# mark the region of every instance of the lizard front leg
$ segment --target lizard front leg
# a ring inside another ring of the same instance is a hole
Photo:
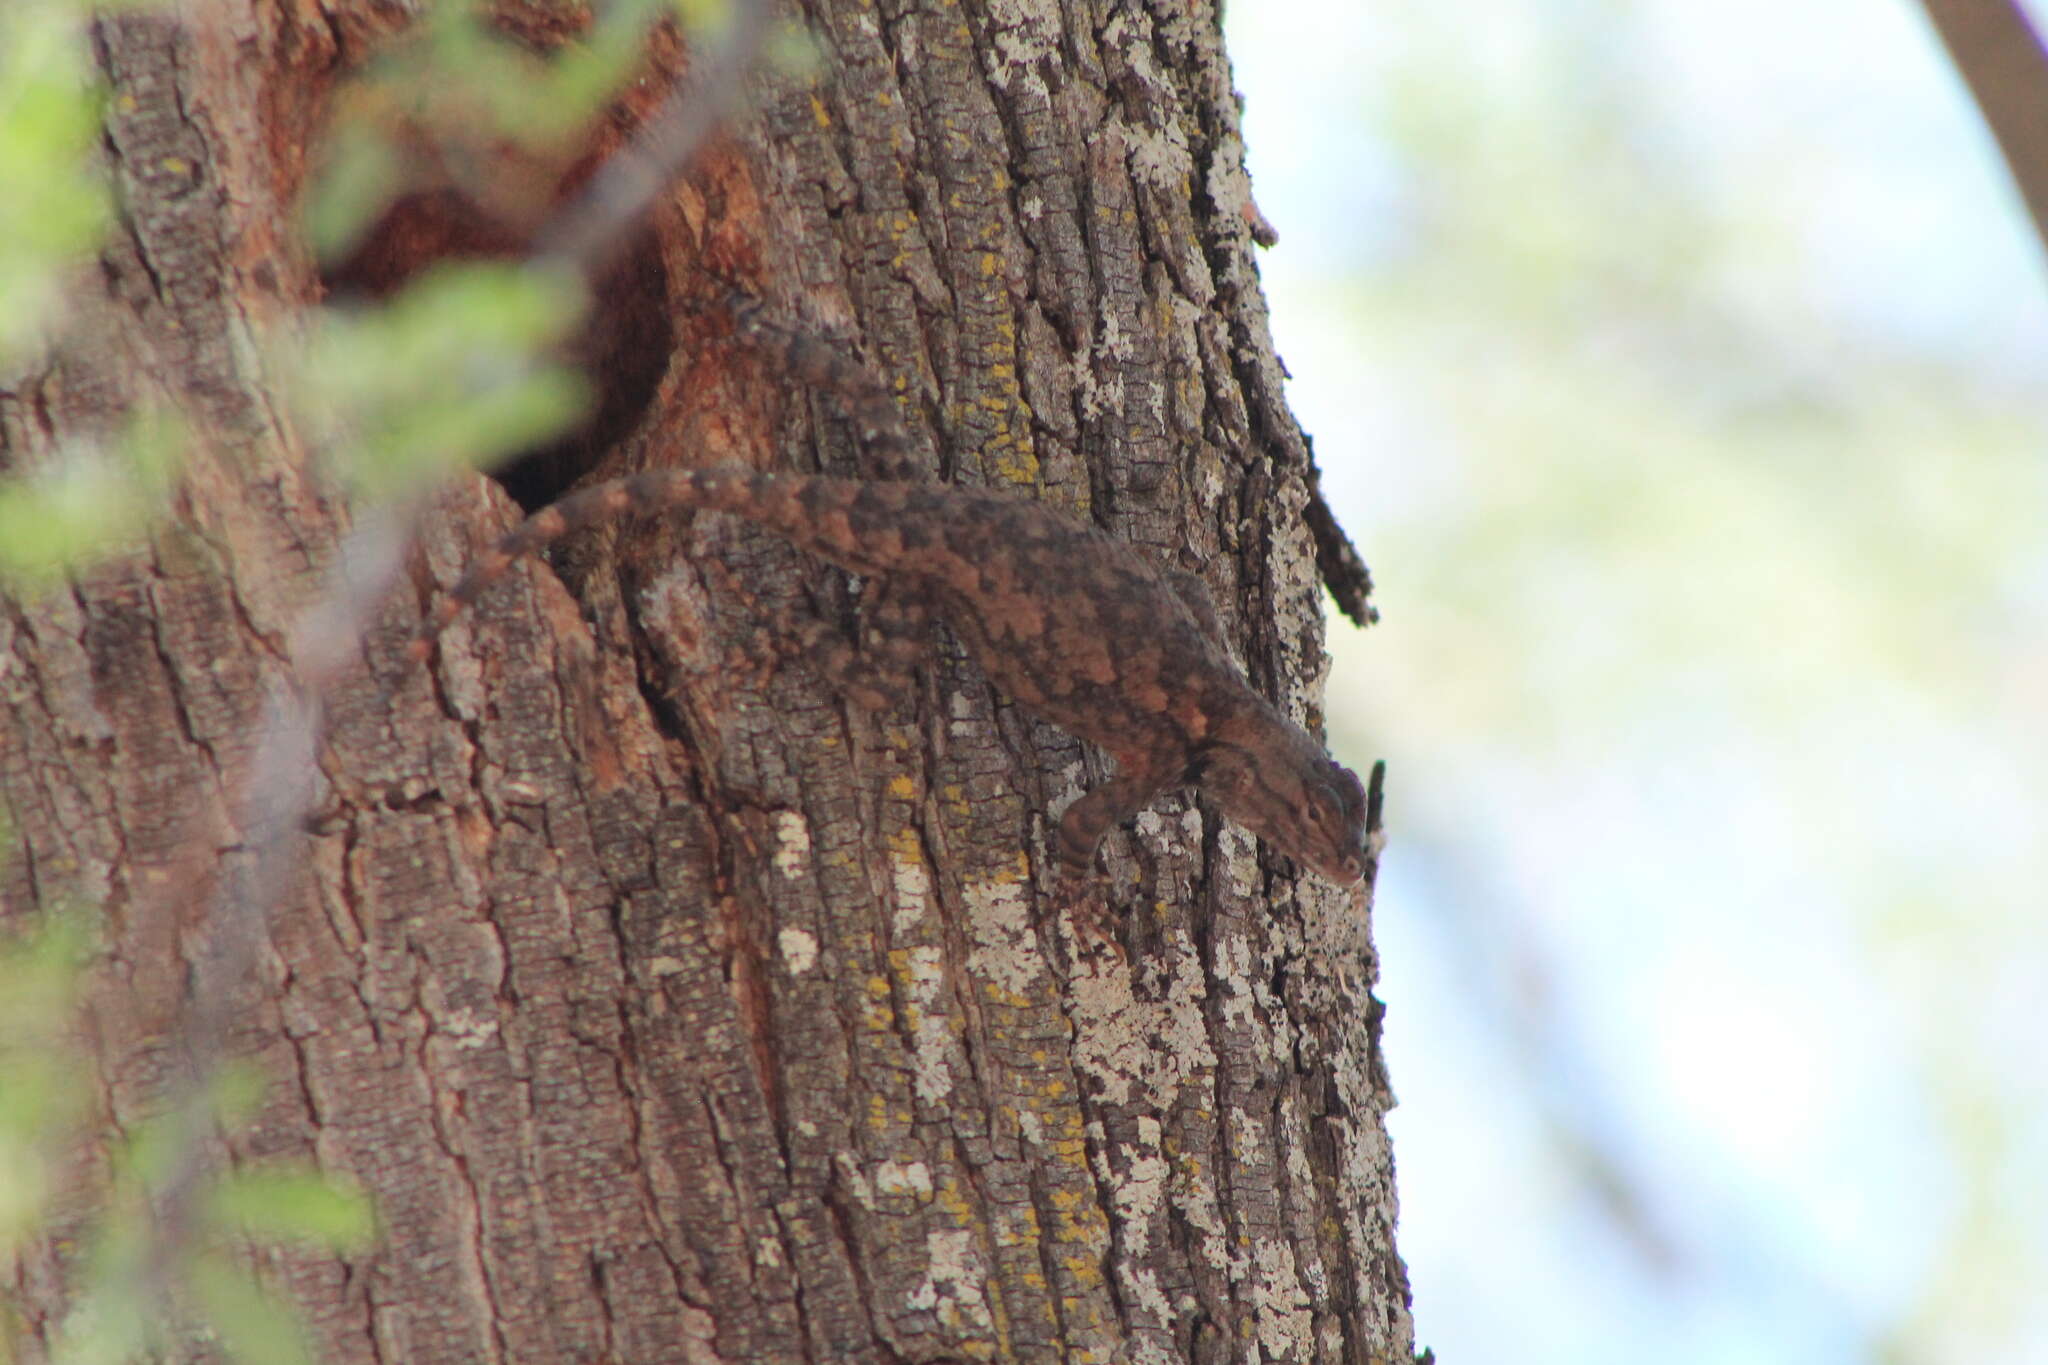
[[[1121,762],[1119,775],[1083,795],[1067,808],[1057,827],[1056,842],[1060,868],[1056,905],[1071,916],[1077,938],[1091,950],[1103,948],[1121,960],[1123,952],[1110,930],[1107,888],[1091,879],[1096,851],[1109,830],[1149,803],[1166,785],[1156,779],[1151,767]]]
[[[1142,761],[1142,756],[1119,754],[1119,774],[1072,802],[1058,824],[1056,841],[1062,882],[1084,882],[1092,873],[1096,851],[1109,830],[1149,804],[1155,798],[1179,783],[1180,771],[1166,771],[1167,765]]]

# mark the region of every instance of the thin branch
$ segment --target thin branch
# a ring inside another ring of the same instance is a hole
[[[313,805],[325,695],[352,668],[356,646],[400,574],[411,537],[410,519],[390,509],[372,509],[345,540],[320,600],[299,618],[288,645],[290,672],[271,683],[236,818],[253,856],[222,881],[202,921],[178,1041],[181,1063],[175,1095],[171,1161],[151,1200],[156,1228],[142,1266],[146,1302],[154,1302],[170,1286],[177,1250],[189,1242],[195,1199],[206,1167],[203,1138],[210,1125],[209,1089],[225,1054],[237,998],[235,987],[254,972],[270,909],[288,892],[300,860],[303,821]],[[196,862],[197,841],[187,840],[185,862]],[[188,868],[195,881],[204,869]]]
[[[1985,118],[2032,218],[2038,239],[2048,250],[2048,53],[2018,0],[1923,0],[1926,11]]]
[[[203,1139],[209,1125],[208,1095],[230,1034],[235,986],[254,972],[272,908],[288,893],[303,854],[303,827],[316,795],[317,754],[327,695],[352,668],[361,640],[404,565],[412,540],[413,509],[387,507],[366,512],[345,542],[316,602],[298,618],[291,635],[286,673],[269,689],[236,818],[251,855],[234,875],[223,877],[198,923],[192,980],[177,1035],[183,1062],[165,1108],[177,1116],[167,1177],[152,1194],[155,1230],[143,1260],[143,1302],[158,1302],[169,1285],[178,1249],[189,1242],[194,1204],[207,1164]],[[541,230],[527,268],[592,276],[689,160],[735,99],[768,31],[768,0],[735,0],[727,39],[701,62],[699,79],[679,84],[636,139],[602,167],[586,191]],[[203,874],[200,840],[187,839],[189,876],[172,877],[173,885],[194,886]]]
[[[724,41],[706,57],[701,78],[677,86],[630,144],[609,158],[575,201],[556,214],[537,236],[534,255],[536,265],[570,266],[587,276],[593,274],[683,168],[738,96],[746,73],[752,69],[768,30],[770,5],[764,0],[735,0]]]

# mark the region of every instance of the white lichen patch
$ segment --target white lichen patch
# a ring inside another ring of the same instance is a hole
[[[1175,1206],[1184,1222],[1200,1234],[1198,1253],[1209,1267],[1218,1271],[1228,1270],[1230,1260],[1218,1195],[1213,1176],[1193,1155],[1183,1155],[1170,1188]]]
[[[1198,808],[1191,807],[1172,819],[1153,809],[1142,810],[1134,819],[1134,826],[1139,834],[1166,856],[1190,856],[1200,849],[1203,835],[1202,821]]]
[[[1141,1314],[1160,1326],[1171,1323],[1174,1317],[1171,1303],[1160,1286],[1156,1272],[1152,1267],[1126,1263],[1121,1271],[1119,1278],[1125,1290],[1126,1297]],[[1161,1353],[1155,1348],[1154,1359],[1171,1359],[1175,1357]],[[1134,1360],[1146,1358],[1138,1355]]]
[[[818,937],[808,931],[797,928],[786,928],[779,931],[777,938],[779,950],[786,967],[792,975],[805,975],[816,965],[819,949]]]
[[[499,1030],[498,1021],[469,1009],[458,1009],[451,1012],[439,1021],[438,1027],[449,1036],[457,1050],[471,1050],[486,1046],[497,1038]]]
[[[961,887],[971,945],[966,964],[971,975],[1013,995],[1025,995],[1047,970],[1032,925],[1028,895],[1020,867],[1015,877],[967,881]]]
[[[1090,363],[1077,366],[1076,375],[1081,416],[1091,419],[1122,412],[1124,400],[1124,375],[1127,362],[1132,358],[1133,346],[1121,317],[1105,305],[1099,316]],[[1102,135],[1113,138],[1116,125],[1112,124]]]
[[[1155,1119],[1141,1118],[1138,1123],[1140,1144],[1125,1144],[1122,1149],[1124,1170],[1114,1178],[1112,1192],[1117,1222],[1127,1254],[1133,1260],[1141,1259],[1148,1253],[1153,1222],[1163,1205],[1170,1168],[1159,1150],[1160,1126]]]
[[[1192,177],[1194,162],[1185,135],[1176,124],[1168,124],[1157,129],[1147,129],[1124,124],[1123,137],[1128,163],[1134,178],[1144,182],[1163,192],[1184,194]]]
[[[1264,899],[1259,894],[1260,878],[1257,860],[1257,842],[1255,837],[1234,821],[1226,820],[1219,831],[1217,842],[1218,858],[1229,880],[1232,895],[1240,900]]]
[[[1028,92],[1049,104],[1050,96],[1043,72],[1044,65],[1058,62],[1061,22],[1058,6],[1045,0],[991,0],[986,12],[986,24],[994,54],[985,66],[991,83],[1001,89]]]
[[[1058,775],[1058,790],[1051,793],[1048,799],[1047,812],[1049,818],[1056,823],[1068,807],[1081,797],[1085,790],[1085,764],[1078,759],[1063,766]]]
[[[1354,963],[1359,971],[1368,970],[1372,954],[1370,938],[1370,899],[1364,881],[1341,888],[1319,878],[1303,886],[1299,901],[1302,912],[1302,932],[1307,948],[1340,972]],[[1384,831],[1375,831],[1369,842],[1369,851],[1378,856],[1370,844],[1384,841]],[[1355,988],[1360,991],[1369,989],[1369,984],[1361,982]]]
[[[993,1317],[986,1298],[985,1271],[968,1229],[927,1232],[927,1277],[905,1299],[909,1308],[932,1312],[949,1331],[984,1336],[993,1331]]]
[[[929,944],[910,948],[904,957],[915,1070],[913,1085],[920,1099],[934,1102],[950,1094],[954,1083],[949,1057],[952,1042],[947,1018],[940,1001],[944,974],[942,950]]]
[[[1251,1299],[1259,1344],[1267,1356],[1274,1359],[1306,1359],[1312,1357],[1313,1300],[1297,1274],[1292,1247],[1280,1238],[1262,1237],[1254,1243]]]
[[[1230,1119],[1226,1130],[1232,1159],[1239,1163],[1255,1167],[1264,1167],[1270,1163],[1270,1138],[1265,1122],[1241,1108],[1230,1110]]]
[[[911,847],[895,847],[890,852],[891,879],[894,895],[893,931],[899,936],[909,936],[931,908],[933,883],[929,869],[921,856]]]
[[[949,731],[952,735],[964,737],[972,733],[974,729],[983,719],[982,709],[972,697],[961,691],[956,691],[949,694],[948,703]]]
[[[1251,944],[1241,931],[1216,934],[1213,948],[1221,1003],[1221,1017],[1225,1027],[1255,1029],[1261,1025],[1255,1009],[1255,962]]]
[[[833,1162],[836,1177],[851,1193],[856,1201],[865,1209],[873,1211],[876,1206],[873,1188],[856,1154],[850,1151],[842,1149],[834,1153]]]
[[[1143,1337],[1132,1345],[1131,1365],[1175,1365],[1184,1358],[1151,1337]],[[1147,1279],[1151,1278],[1151,1273],[1146,1271]]]
[[[1172,955],[1173,969],[1161,999],[1142,1003],[1134,997],[1129,968],[1117,967],[1075,976],[1071,988],[1076,1031],[1074,1065],[1101,1087],[1103,1100],[1112,1105],[1129,1102],[1135,1090],[1152,1108],[1171,1108],[1190,1078],[1217,1065],[1204,1020],[1205,979],[1199,955],[1184,938]]]
[[[930,1200],[934,1187],[929,1169],[923,1161],[902,1162],[884,1161],[875,1168],[872,1186],[876,1194],[887,1195],[911,1194],[922,1200]]]
[[[794,880],[802,876],[807,869],[812,846],[807,822],[801,813],[793,811],[776,811],[773,816],[773,826],[777,844],[773,860],[775,867],[787,878]]]
[[[1112,968],[1077,975],[1071,984],[1076,1034],[1074,1053],[1076,1069],[1100,1083],[1099,1101],[1114,1107],[1128,1103],[1133,1085],[1147,1066],[1145,1031],[1152,1012],[1139,1005],[1132,992],[1132,980],[1128,969]]]

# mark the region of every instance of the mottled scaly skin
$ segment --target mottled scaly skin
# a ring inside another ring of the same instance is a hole
[[[1256,693],[1227,655],[1213,608],[1197,580],[1161,570],[1126,544],[1028,498],[926,482],[840,479],[721,467],[646,473],[583,490],[536,514],[475,562],[451,595],[437,606],[411,647],[412,658],[425,659],[441,629],[513,565],[571,531],[622,514],[705,507],[735,514],[836,565],[875,580],[893,611],[908,621],[935,614],[949,624],[990,680],[1022,706],[1111,754],[1119,773],[1069,807],[1057,831],[1063,875],[1085,877],[1106,831],[1172,788],[1195,785],[1256,834],[1336,881],[1355,882],[1365,871],[1366,798],[1356,775],[1327,757],[1320,744]]]

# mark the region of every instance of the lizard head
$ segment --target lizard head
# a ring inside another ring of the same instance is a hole
[[[1199,787],[1216,799],[1226,812],[1270,844],[1339,884],[1357,882],[1365,873],[1366,794],[1356,774],[1330,758],[1303,732],[1294,743],[1284,745],[1285,752],[1251,752],[1231,744],[1218,745],[1205,756],[1196,780]]]

